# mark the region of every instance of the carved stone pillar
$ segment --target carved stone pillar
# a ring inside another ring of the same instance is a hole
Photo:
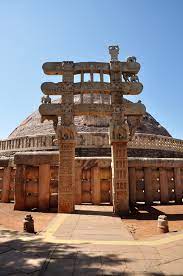
[[[128,168],[127,147],[127,143],[123,142],[113,142],[112,145],[112,179],[113,199],[113,208],[115,213],[124,214],[129,212],[129,195],[128,174]]]
[[[75,179],[75,140],[63,141],[63,139],[59,145],[59,175],[58,196],[58,212],[70,213],[74,211],[75,199],[74,189]]]

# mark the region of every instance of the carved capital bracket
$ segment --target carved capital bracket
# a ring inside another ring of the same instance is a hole
[[[129,134],[130,132],[128,124],[126,117],[121,123],[114,122],[113,120],[111,121],[110,128],[110,136],[109,134],[110,140],[110,144],[114,143],[115,142],[128,142],[129,138]]]
[[[76,138],[76,130],[74,124],[73,125],[67,126],[61,125],[57,126],[56,132],[58,140],[59,143],[64,142],[64,143],[67,142],[74,142],[75,144]]]

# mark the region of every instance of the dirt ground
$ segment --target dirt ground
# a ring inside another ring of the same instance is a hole
[[[32,215],[34,219],[35,231],[38,232],[43,231],[47,226],[50,221],[55,217],[56,213],[42,213],[38,212],[20,211],[13,211],[14,205],[13,203],[0,203],[0,226],[4,227],[8,229],[12,229],[18,231],[23,231],[23,220],[26,214],[30,214]]]
[[[173,232],[183,230],[183,205],[167,205],[161,206],[159,205],[147,206],[140,204],[133,209],[131,214],[127,217],[121,219],[125,224],[130,232],[131,232],[135,239],[142,239],[151,237],[158,234],[157,231],[157,219],[159,215],[164,214],[168,215],[169,228],[170,232]],[[33,216],[35,223],[35,231],[39,232],[44,230],[47,226],[50,221],[56,216],[56,213],[43,213],[39,212],[19,211],[13,211],[14,204],[12,203],[6,204],[8,203],[0,203],[0,226],[4,227],[8,229],[11,229],[19,231],[23,231],[23,220],[26,214],[30,214]]]
[[[157,231],[157,220],[158,216],[163,214],[167,215],[168,219],[169,229],[170,232],[176,232],[182,230],[183,230],[183,205],[166,205],[162,206],[158,205],[149,206],[145,206],[141,204],[142,205],[137,205],[132,212],[127,218],[122,219],[125,224],[130,232],[132,233],[135,239],[142,239],[151,237],[158,234]]]

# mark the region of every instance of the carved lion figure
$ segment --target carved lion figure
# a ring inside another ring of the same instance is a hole
[[[134,56],[129,57],[127,58],[127,62],[136,62],[137,60],[138,59]]]
[[[41,99],[41,102],[44,104],[51,104],[51,97],[50,99],[49,95],[45,96],[44,95]]]

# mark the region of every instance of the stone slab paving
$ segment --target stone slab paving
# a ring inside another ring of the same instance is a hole
[[[53,236],[64,239],[81,240],[134,240],[131,234],[123,224],[120,218],[112,213],[112,206],[93,206],[91,205],[87,206],[78,205],[76,208],[76,214],[69,215],[55,232]]]
[[[89,214],[90,222],[85,218],[85,214],[81,213],[76,215],[71,215],[59,214],[50,224],[46,232],[38,235],[30,235],[4,229],[0,229],[0,276],[8,275],[19,276],[29,275],[34,276],[79,275],[123,275],[127,276],[140,275],[153,275],[151,276],[172,275],[179,276],[183,275],[183,233],[165,234],[162,237],[158,235],[159,240],[151,239],[144,241],[133,241],[129,235],[118,232],[126,228],[120,228],[116,217],[105,215],[106,220],[101,216],[101,220],[98,218],[99,214]],[[102,231],[102,227],[100,223],[104,223],[106,229]],[[116,235],[121,237],[121,240],[116,240]],[[96,230],[97,234],[94,233],[94,226],[96,223]],[[88,223],[86,227],[83,223]],[[82,234],[79,230],[83,230]],[[75,231],[75,235],[71,234]],[[69,230],[69,235],[66,234]],[[99,241],[98,235],[101,239]]]

